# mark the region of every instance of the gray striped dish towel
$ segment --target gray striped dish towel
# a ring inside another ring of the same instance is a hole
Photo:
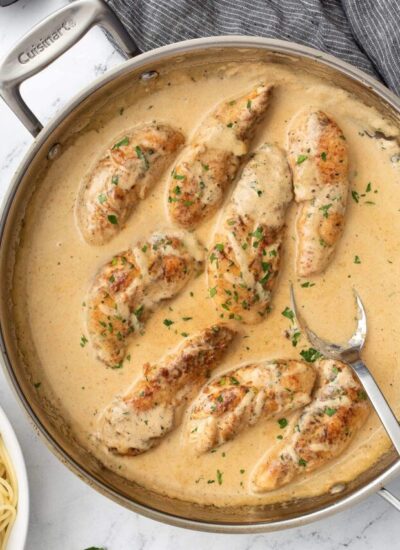
[[[310,46],[332,54],[360,68],[384,82],[396,93],[400,95],[400,0],[105,0],[120,19],[141,51],[147,51],[157,47],[186,39],[209,36],[239,34],[283,39]]]

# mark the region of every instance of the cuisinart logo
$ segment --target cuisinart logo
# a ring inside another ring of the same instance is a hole
[[[54,31],[49,35],[46,38],[40,39],[40,41],[32,46],[29,50],[24,51],[18,55],[18,59],[21,64],[25,64],[29,62],[39,55],[55,42],[59,39],[67,32],[77,25],[72,19],[67,19]]]

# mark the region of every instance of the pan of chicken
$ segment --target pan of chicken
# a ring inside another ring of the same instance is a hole
[[[400,102],[387,88],[362,72],[326,54],[288,42],[252,37],[203,38],[166,46],[140,55],[110,9],[100,0],[77,0],[47,18],[28,34],[0,64],[0,94],[36,138],[15,176],[0,215],[0,339],[4,368],[10,382],[37,430],[60,460],[96,489],[132,510],[161,521],[193,529],[234,533],[271,531],[307,523],[344,509],[377,491],[400,471],[399,461],[361,385],[347,364],[320,355],[297,325],[288,290],[294,285],[320,333],[334,341],[345,341],[353,329],[353,286],[361,294],[371,321],[363,356],[395,413],[399,415],[400,321],[395,314],[400,293],[400,194]],[[101,77],[64,107],[44,128],[20,97],[19,85],[63,53],[94,24],[101,24],[130,59]],[[18,62],[18,53],[60,27],[68,30],[25,64]]]

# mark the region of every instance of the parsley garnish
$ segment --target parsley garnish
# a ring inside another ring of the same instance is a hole
[[[281,312],[282,315],[287,318],[292,322],[294,322],[294,312],[288,307],[286,307],[284,311]]]
[[[300,458],[298,462],[299,465],[305,467],[307,466],[307,461],[303,460],[305,459]]]
[[[111,181],[113,185],[118,185],[119,181],[119,177],[118,175],[114,175],[114,177],[113,175]]]
[[[337,411],[335,408],[326,407],[324,410],[324,413],[329,416],[330,416],[330,417],[334,415]]]
[[[125,137],[113,145],[112,149],[116,149],[122,147],[120,146],[125,146],[129,145],[129,138],[127,137]]]
[[[318,209],[323,212],[323,216],[324,218],[328,218],[328,212],[329,210],[332,206],[331,202],[330,204],[324,205]]]
[[[107,196],[105,194],[101,194],[98,196],[98,200],[100,204],[102,204],[107,201]]]
[[[82,335],[80,341],[80,345],[82,348],[85,347],[86,343],[88,343],[88,340],[85,335]]]
[[[173,178],[177,180],[183,180],[185,179],[185,175],[183,175],[177,174],[174,170],[172,173]]]
[[[174,325],[174,321],[173,321],[169,319],[164,319],[163,323],[165,326],[169,328],[173,323]]]
[[[217,481],[219,485],[222,485],[223,481],[223,473],[219,470],[217,468],[217,474],[216,472],[217,477]]]
[[[308,159],[308,156],[306,155],[299,155],[297,158],[296,163],[297,165],[301,164]]]
[[[321,357],[322,357],[322,354],[315,349],[314,348],[310,348],[307,350],[302,350],[300,353],[304,360],[308,362],[314,362]]]
[[[280,418],[278,421],[278,423],[281,429],[284,429],[288,424],[288,422],[286,418]]]
[[[301,336],[301,332],[297,331],[295,332],[294,332],[291,338],[292,346],[295,347],[296,347]]]
[[[216,295],[217,291],[216,287],[211,287],[213,288],[209,288],[209,291],[210,297],[214,297]]]
[[[138,144],[135,148],[136,153],[138,158],[143,161],[145,170],[148,170],[149,168],[149,163],[147,158]]]
[[[142,314],[142,313],[144,309],[144,305],[143,304],[139,306],[139,307],[134,310],[134,315],[135,315],[138,320]]]
[[[326,152],[322,152],[321,155],[320,154],[322,160],[325,161],[327,160],[327,154]]]
[[[315,286],[315,283],[314,283],[307,281],[303,283],[302,282],[301,287],[305,288],[309,288]]]
[[[108,221],[112,224],[114,225],[118,224],[118,220],[117,216],[113,215],[108,215]]]
[[[351,194],[353,199],[356,203],[359,203],[359,193],[357,191],[353,190],[352,190]]]
[[[358,255],[355,255],[354,259],[354,263],[357,264],[361,264],[361,261]]]

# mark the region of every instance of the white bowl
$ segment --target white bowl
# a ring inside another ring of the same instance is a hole
[[[25,463],[20,446],[12,426],[2,408],[0,406],[0,432],[11,461],[13,465],[18,483],[18,506],[16,519],[12,528],[6,548],[6,550],[23,550],[27,535],[29,516],[29,490],[27,474]]]

